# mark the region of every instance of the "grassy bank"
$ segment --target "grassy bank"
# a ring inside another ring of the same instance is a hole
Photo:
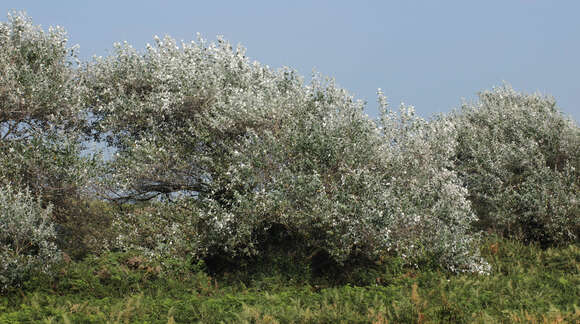
[[[253,323],[434,323],[445,322],[466,323],[571,323],[580,322],[580,248],[576,245],[546,250],[500,239],[489,239],[482,246],[482,253],[493,266],[493,273],[487,277],[470,274],[454,275],[435,269],[419,270],[404,267],[395,259],[389,259],[380,264],[368,264],[363,267],[347,266],[338,270],[333,265],[313,270],[313,264],[298,263],[283,252],[273,252],[267,260],[249,261],[223,267],[216,271],[203,262],[160,260],[153,261],[132,253],[114,253],[63,264],[58,277],[52,281],[42,277],[31,278],[25,286],[2,297],[0,304],[0,323],[40,322],[45,323],[166,323],[193,322],[216,323],[222,322]]]

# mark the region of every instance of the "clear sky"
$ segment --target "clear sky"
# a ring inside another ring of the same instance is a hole
[[[88,59],[94,55],[107,55],[115,41],[126,41],[140,49],[156,35],[169,35],[179,40],[193,41],[197,32],[210,41],[223,34],[231,43],[246,46],[248,56],[272,67],[290,66],[308,78],[314,70],[331,77],[358,98],[368,101],[367,114],[377,116],[376,89],[382,88],[395,109],[401,101],[415,106],[419,114],[426,117],[439,112],[446,112],[460,105],[462,98],[472,100],[477,92],[508,82],[517,90],[529,92],[537,91],[553,95],[565,113],[580,122],[580,0],[555,0],[417,1],[297,1],[128,1],[118,0],[80,1],[51,1],[1,0],[0,7],[4,22],[9,9],[25,10],[37,25],[62,25],[69,33],[70,45],[79,44],[81,58]]]

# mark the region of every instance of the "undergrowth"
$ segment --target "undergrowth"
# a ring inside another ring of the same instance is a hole
[[[99,257],[91,256],[81,261],[64,262],[57,277],[52,280],[40,274],[3,296],[0,302],[0,323],[38,322],[43,323],[215,323],[224,322],[247,323],[551,323],[571,323],[580,321],[580,247],[576,245],[546,249],[497,238],[489,238],[481,245],[481,253],[492,266],[491,275],[451,274],[435,267],[419,270],[403,266],[403,262],[393,257],[384,257],[381,262],[365,263],[360,260],[341,266],[311,258],[301,262],[293,256],[293,250],[273,249],[262,259],[207,261],[166,259],[150,260],[137,253],[108,253]]]

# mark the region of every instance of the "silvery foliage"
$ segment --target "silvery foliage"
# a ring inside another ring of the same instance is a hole
[[[226,170],[235,145],[243,139],[248,129],[270,127],[273,122],[269,113],[273,106],[280,115],[275,118],[282,119],[287,115],[297,87],[293,83],[297,82],[290,73],[276,73],[267,68],[251,62],[245,57],[242,49],[233,50],[225,41],[208,45],[200,38],[199,43],[181,44],[181,50],[173,39],[156,39],[156,46],[148,45],[143,56],[127,44],[116,44],[116,55],[106,58],[98,58],[86,70],[92,90],[88,98],[96,120],[95,129],[102,134],[109,144],[118,149],[113,166],[117,172],[111,180],[120,198],[127,197],[146,200],[157,194],[182,191],[196,192],[205,197],[212,194]]]
[[[378,125],[363,114],[364,104],[330,81],[316,75],[308,86],[290,69],[273,70],[247,58],[243,47],[234,48],[224,40],[209,44],[200,37],[197,42],[178,44],[167,36],[140,52],[126,44],[116,44],[114,56],[95,59],[85,70],[96,129],[117,151],[110,163],[112,172],[103,185],[110,198],[122,200],[145,200],[164,195],[169,209],[182,212],[163,213],[158,206],[118,217],[118,226],[126,228],[118,241],[121,247],[149,246],[151,250],[168,251],[167,246],[182,245],[181,249],[202,256],[220,253],[252,255],[260,252],[258,237],[276,224],[303,238],[304,245],[325,250],[339,263],[354,254],[376,257],[386,253],[400,253],[412,263],[427,254],[452,271],[487,272],[487,266],[472,248],[476,238],[467,232],[467,224],[475,219],[458,178],[444,159],[453,154],[453,142],[447,141],[455,129],[442,121],[432,125],[413,117],[404,109],[399,120],[394,114],[385,112]],[[141,225],[157,218],[159,234],[140,234]],[[152,237],[159,237],[159,246],[155,246]]]
[[[386,168],[380,172],[385,175],[387,190],[383,199],[387,202],[392,221],[391,226],[394,241],[400,250],[407,254],[420,256],[423,252],[455,272],[468,272],[486,273],[490,270],[489,265],[476,252],[479,236],[472,231],[471,226],[477,219],[467,198],[467,192],[458,175],[453,169],[452,159],[456,153],[456,125],[442,116],[427,121],[415,115],[414,107],[401,104],[398,113],[389,109],[384,95],[379,90],[379,104],[380,110],[379,127],[384,139],[381,149],[381,158]]]
[[[179,257],[200,256],[204,255],[200,249],[203,237],[196,232],[199,227],[198,219],[188,210],[183,209],[183,204],[167,204],[163,202],[154,202],[143,208],[137,208],[133,211],[121,213],[113,222],[112,230],[116,234],[116,240],[110,244],[113,249],[137,250],[142,254],[153,258],[159,256]]]
[[[52,266],[61,259],[61,253],[55,244],[56,234],[51,219],[52,207],[43,208],[39,198],[34,198],[28,190],[16,191],[12,186],[0,186],[0,291],[18,286],[31,272],[42,271],[49,273]]]
[[[36,196],[41,194],[48,200],[60,200],[82,181],[90,171],[90,166],[83,164],[89,161],[78,157],[81,150],[79,132],[83,119],[80,102],[81,96],[81,86],[74,68],[76,64],[76,49],[67,47],[66,33],[61,27],[49,28],[47,33],[39,26],[35,26],[26,14],[17,12],[8,15],[8,21],[0,23],[0,95],[0,175],[3,183],[12,183],[22,188],[28,187]]]
[[[537,94],[520,94],[507,85],[489,91],[481,92],[479,103],[467,104],[448,118],[458,126],[456,168],[469,191],[470,198],[481,219],[483,228],[488,227],[508,236],[544,244],[564,244],[577,241],[580,233],[580,130],[573,120],[566,118],[557,107],[554,99]]]

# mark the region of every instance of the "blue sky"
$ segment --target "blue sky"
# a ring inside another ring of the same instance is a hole
[[[473,100],[477,92],[508,82],[517,90],[529,92],[537,91],[553,95],[565,113],[580,122],[580,1],[551,0],[423,1],[128,1],[47,1],[3,0],[0,4],[3,22],[9,9],[25,10],[37,25],[62,25],[69,33],[70,45],[79,44],[81,58],[88,59],[94,55],[107,55],[114,42],[125,40],[140,49],[156,35],[169,35],[179,40],[194,40],[198,31],[205,39],[214,40],[216,35],[222,35],[233,44],[242,44],[251,58],[273,67],[290,66],[308,78],[314,70],[332,78],[358,98],[368,101],[367,114],[377,116],[376,89],[382,88],[395,109],[401,101],[415,106],[419,114],[425,117],[441,112],[447,112],[461,104],[462,98]]]

